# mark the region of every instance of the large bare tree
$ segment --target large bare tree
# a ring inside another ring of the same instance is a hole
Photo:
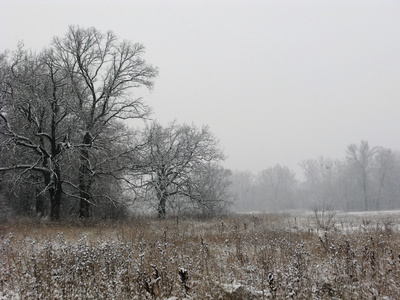
[[[0,132],[3,136],[2,143],[3,148],[13,152],[12,158],[7,165],[1,167],[0,170],[6,171],[15,170],[21,176],[29,172],[39,172],[42,176],[45,189],[49,193],[51,208],[50,218],[57,221],[60,217],[60,211],[62,188],[61,158],[64,151],[68,146],[66,130],[70,112],[66,103],[72,96],[66,80],[67,74],[56,67],[51,51],[46,51],[38,55],[30,53],[20,46],[12,57],[2,63],[1,93]]]
[[[136,93],[142,87],[149,89],[153,88],[153,80],[158,70],[143,60],[144,48],[141,44],[118,40],[112,32],[103,34],[93,28],[84,29],[72,26],[64,37],[56,37],[49,48],[39,54],[30,53],[21,47],[11,57],[5,54],[0,55],[0,123],[3,149],[13,152],[13,161],[1,166],[0,171],[18,171],[20,176],[31,172],[41,173],[43,179],[43,183],[50,196],[51,208],[51,219],[56,220],[60,219],[60,208],[63,186],[73,192],[68,195],[80,198],[80,217],[88,217],[93,196],[92,188],[95,183],[106,176],[122,179],[120,164],[122,160],[131,155],[135,147],[125,138],[126,130],[121,122],[131,118],[143,119],[149,115],[150,109]]]
[[[141,97],[135,96],[135,90],[141,87],[152,88],[154,78],[157,74],[157,69],[146,63],[142,57],[144,52],[143,45],[126,41],[119,41],[111,31],[103,34],[94,28],[81,28],[72,26],[64,37],[55,38],[52,45],[60,68],[68,74],[75,98],[71,106],[77,117],[78,131],[81,136],[79,178],[80,204],[80,217],[89,217],[89,211],[91,200],[91,189],[95,172],[93,160],[101,148],[95,149],[97,141],[106,133],[108,127],[112,125],[114,121],[136,118],[146,118],[150,112],[149,107],[143,102]]]

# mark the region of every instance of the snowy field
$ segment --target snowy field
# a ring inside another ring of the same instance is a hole
[[[55,224],[18,222],[0,225],[1,246],[0,251],[0,299],[400,299],[400,240],[399,231],[400,211],[372,213],[336,213],[326,230],[322,229],[313,214],[296,213],[236,215],[210,220],[171,219],[167,220],[139,219],[130,223],[77,226]]]

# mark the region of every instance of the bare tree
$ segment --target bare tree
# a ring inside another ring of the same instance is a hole
[[[2,107],[0,114],[0,132],[3,136],[2,146],[13,151],[13,161],[9,161],[8,165],[0,167],[1,171],[19,171],[19,177],[29,172],[37,172],[42,175],[45,188],[50,197],[51,211],[50,216],[52,220],[58,220],[60,216],[60,210],[62,190],[61,158],[64,151],[68,146],[67,141],[66,124],[69,120],[69,111],[64,104],[72,97],[66,81],[66,74],[56,68],[51,51],[46,51],[38,55],[27,52],[20,46],[8,63],[2,63],[1,99]]]
[[[144,132],[144,136],[147,146],[143,148],[142,161],[146,162],[147,167],[140,179],[141,187],[145,190],[147,194],[155,194],[158,203],[157,208],[158,216],[163,219],[166,215],[166,204],[169,198],[176,195],[184,196],[201,201],[198,197],[200,190],[195,187],[196,181],[195,171],[212,162],[217,163],[223,159],[224,155],[218,146],[218,142],[210,132],[208,127],[203,127],[199,129],[194,126],[171,124],[165,128],[158,124],[153,122]]]
[[[258,180],[260,188],[261,197],[264,201],[264,204],[268,206],[272,210],[276,211],[279,209],[293,209],[296,203],[293,203],[294,193],[296,186],[295,174],[288,168],[285,166],[277,165],[275,166],[261,171],[258,177]]]
[[[112,32],[102,34],[94,28],[85,29],[77,27],[71,27],[64,38],[54,38],[52,45],[58,61],[58,67],[67,73],[75,96],[75,101],[71,106],[76,115],[81,135],[79,176],[80,204],[80,217],[89,217],[89,210],[91,199],[91,189],[94,178],[93,160],[95,155],[95,151],[91,151],[100,137],[115,120],[123,120],[135,118],[144,119],[151,111],[141,98],[134,95],[134,91],[141,87],[153,88],[153,79],[157,74],[157,69],[146,63],[143,59],[144,47],[140,44],[136,44],[126,41],[119,42]]]
[[[208,216],[225,213],[232,203],[233,197],[229,189],[231,182],[232,171],[225,169],[217,163],[207,163],[205,164],[199,165],[193,170],[193,174],[186,189],[189,197],[202,214]]]
[[[350,164],[355,167],[358,172],[359,177],[361,184],[363,192],[364,204],[364,209],[366,212],[369,208],[369,183],[374,156],[376,152],[376,148],[371,148],[367,141],[361,141],[360,145],[353,144],[349,145],[346,152],[347,154],[347,159]]]
[[[373,168],[373,173],[376,188],[375,195],[375,209],[380,210],[382,206],[382,200],[385,189],[390,179],[393,175],[394,169],[396,165],[396,159],[395,155],[392,150],[381,147],[377,147],[376,152],[374,157]]]
[[[129,128],[123,123],[114,121],[96,140],[96,144],[90,148],[90,168],[91,191],[90,195],[91,207],[91,215],[94,217],[107,217],[112,210],[104,211],[105,207],[121,210],[127,207],[131,199],[127,194],[133,189],[135,176],[136,172],[142,168],[138,157],[138,152],[144,146],[137,142],[137,132]]]
[[[341,170],[341,162],[322,157],[318,159],[312,159],[304,161],[301,164],[304,174],[305,180],[303,184],[306,194],[308,207],[312,211],[318,227],[327,230],[333,226],[333,220],[336,215],[341,198],[340,176],[342,175]]]
[[[318,202],[322,204],[336,207],[341,196],[337,187],[340,174],[341,165],[339,161],[332,160],[328,158],[320,157],[321,158],[305,160],[301,164],[305,178],[304,185],[308,192],[310,202]]]
[[[93,28],[86,29],[71,27],[64,38],[54,38],[51,47],[38,55],[29,53],[20,47],[10,60],[4,53],[0,57],[0,82],[1,88],[0,101],[0,125],[3,138],[2,145],[14,151],[14,161],[5,166],[0,166],[2,171],[18,170],[20,175],[29,172],[39,172],[43,177],[43,183],[50,196],[51,208],[51,218],[57,221],[60,217],[60,204],[64,186],[78,192],[80,201],[80,216],[88,218],[90,205],[93,197],[92,188],[100,178],[112,174],[112,178],[122,178],[117,160],[127,156],[133,149],[128,142],[124,147],[119,144],[124,141],[125,130],[119,125],[122,121],[133,118],[142,119],[147,117],[150,111],[140,97],[132,93],[142,87],[152,89],[153,80],[158,71],[143,60],[144,46],[126,41],[119,42],[113,33],[102,34]],[[79,161],[79,167],[71,168],[75,161]],[[116,128],[122,129],[122,132],[115,132]],[[105,172],[105,165],[111,168]],[[65,177],[74,174],[75,178]],[[76,197],[76,193],[68,195]]]
[[[264,210],[265,208],[264,203],[259,203],[256,198],[256,182],[255,177],[253,173],[249,171],[239,171],[237,170],[232,173],[231,179],[232,183],[230,190],[233,195],[234,199],[234,205],[236,210],[242,212],[247,211]]]

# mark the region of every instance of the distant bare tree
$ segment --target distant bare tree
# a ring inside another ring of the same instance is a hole
[[[208,163],[198,166],[194,169],[193,176],[189,182],[187,189],[189,197],[195,205],[196,205],[203,215],[211,215],[220,214],[227,211],[232,203],[233,197],[229,189],[231,182],[232,171],[225,169],[217,163]]]
[[[371,148],[367,141],[361,141],[360,145],[353,144],[349,145],[346,152],[347,154],[347,160],[349,164],[353,166],[358,172],[359,177],[361,184],[363,192],[364,204],[364,209],[366,212],[369,208],[369,182],[371,174],[371,168],[372,170],[374,156],[376,153],[376,148]]]
[[[296,182],[295,175],[287,166],[282,166],[278,164],[273,167],[261,171],[258,177],[259,185],[260,185],[261,197],[263,199],[266,206],[275,211],[279,209],[291,209],[295,208],[295,203],[293,203],[294,195],[297,183]]]
[[[200,214],[203,216],[211,216],[220,215],[228,211],[233,202],[233,196],[230,190],[232,172],[224,168],[218,164],[213,163],[209,163],[202,166],[198,166],[192,173],[190,180],[186,184],[186,190],[188,191],[183,194],[178,193],[168,198],[167,207],[169,209],[177,216],[188,214]]]
[[[202,198],[206,193],[210,193],[210,190],[206,191],[199,186],[199,176],[207,176],[204,167],[210,163],[217,163],[222,160],[224,156],[218,145],[218,141],[211,133],[208,127],[203,127],[199,129],[194,126],[182,125],[171,123],[168,127],[164,127],[157,123],[152,123],[144,132],[144,138],[146,141],[146,145],[142,150],[142,161],[146,162],[146,169],[140,176],[140,186],[145,190],[147,194],[155,194],[158,203],[157,208],[158,216],[163,219],[166,215],[166,204],[170,197],[177,196],[184,196],[199,202],[208,200]]]
[[[317,202],[322,204],[336,207],[339,202],[341,196],[338,187],[338,182],[341,169],[341,165],[339,161],[328,159],[330,158],[319,157],[321,158],[305,160],[301,164],[305,179],[304,183],[309,194],[310,202]]]
[[[303,161],[301,164],[304,174],[305,180],[303,184],[306,191],[308,206],[311,210],[319,228],[326,230],[330,229],[334,225],[334,221],[342,195],[340,183],[342,167],[340,162],[327,158],[321,157],[318,159],[311,159]]]
[[[381,210],[381,205],[382,197],[386,186],[389,179],[389,177],[393,176],[393,172],[396,164],[396,158],[392,150],[381,147],[376,147],[376,153],[374,159],[374,175],[376,183],[377,189],[376,187],[375,206],[375,210]]]
[[[231,179],[232,183],[230,187],[230,190],[234,198],[234,208],[238,211],[242,212],[246,212],[260,210],[265,210],[264,203],[260,203],[256,198],[256,178],[252,172],[248,171],[240,171],[236,170],[232,172]]]

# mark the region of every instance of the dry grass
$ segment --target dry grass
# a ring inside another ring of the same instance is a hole
[[[352,230],[347,224],[354,224],[354,220],[340,219],[337,229],[326,232],[317,231],[312,219],[281,215],[258,215],[254,216],[234,216],[204,221],[184,220],[161,220],[142,219],[122,224],[70,225],[22,222],[2,225],[0,229],[0,298],[5,299],[400,299],[400,237],[394,226],[389,226],[385,220],[374,219],[373,224],[361,218]]]

